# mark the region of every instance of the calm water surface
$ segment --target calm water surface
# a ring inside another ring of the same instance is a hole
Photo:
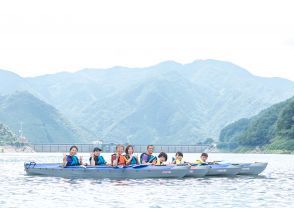
[[[62,153],[21,153],[7,154],[2,153],[0,156],[0,207],[120,207],[290,207],[294,208],[294,155],[230,154],[209,154],[209,160],[225,160],[233,162],[252,162],[256,161],[265,162],[269,162],[267,169],[260,175],[256,177],[249,176],[225,177],[188,178],[180,179],[156,179],[134,180],[115,180],[67,179],[55,177],[50,177],[30,176],[26,175],[23,166],[24,161],[49,162],[60,162],[62,159]],[[199,154],[185,154],[185,161],[192,161],[199,157]],[[88,158],[88,154],[81,154],[85,159]],[[104,154],[105,158],[109,160],[109,154]],[[170,159],[173,154],[169,154]]]

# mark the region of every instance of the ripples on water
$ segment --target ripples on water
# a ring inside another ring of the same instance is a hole
[[[23,162],[33,160],[37,162],[60,162],[62,159],[62,153],[41,153],[27,154],[0,154],[0,207],[116,207],[224,207],[294,207],[294,155],[266,155],[256,154],[252,155],[244,154],[210,154],[210,160],[228,160],[234,162],[255,162],[253,161],[269,162],[267,169],[259,176],[216,177],[171,179],[116,180],[72,179],[67,179],[56,177],[29,176],[25,174],[23,167]],[[185,160],[192,161],[200,156],[197,154],[185,154]],[[84,154],[84,161],[89,155]],[[105,154],[108,160],[110,154]],[[174,155],[170,154],[169,158]]]

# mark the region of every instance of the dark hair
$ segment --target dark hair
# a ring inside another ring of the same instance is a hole
[[[103,150],[97,147],[96,146],[93,150],[93,152],[99,151],[100,152]]]
[[[201,156],[209,157],[208,156],[208,154],[206,153],[202,153]]]
[[[182,152],[178,152],[177,151],[176,156],[182,156],[183,158],[183,153]]]
[[[116,151],[119,147],[123,147],[124,150],[124,145],[120,144],[117,144],[116,147]]]
[[[161,152],[158,156],[158,158],[163,157],[164,157],[167,162],[168,157],[166,153],[165,152]]]
[[[153,145],[149,145],[148,144],[147,149],[150,147],[155,147]]]
[[[76,146],[71,146],[70,149],[70,151],[75,148],[78,152],[78,147]]]
[[[128,145],[125,150],[125,153],[128,154],[129,147],[130,148],[132,148],[134,152],[134,147],[132,145]]]

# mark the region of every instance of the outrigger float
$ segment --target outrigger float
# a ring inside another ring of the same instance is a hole
[[[28,162],[24,164],[25,171],[29,175],[34,175],[49,176],[69,178],[87,178],[102,179],[106,178],[113,179],[132,179],[155,178],[174,178],[193,177],[216,176],[224,176],[247,175],[259,175],[266,167],[268,163],[255,163],[227,164],[182,165],[176,166],[158,166],[142,164],[141,165],[123,166],[112,167],[110,166],[70,166],[64,167],[59,163],[42,163]]]

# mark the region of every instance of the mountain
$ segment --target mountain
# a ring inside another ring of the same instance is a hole
[[[221,129],[233,122],[245,117],[251,117],[271,105],[287,99],[294,95],[294,82],[279,78],[266,78],[254,76],[246,70],[232,63],[214,60],[198,60],[188,64],[182,64],[171,61],[164,62],[150,67],[140,68],[115,67],[108,69],[84,69],[73,73],[65,72],[29,78],[23,78],[24,82],[29,85],[28,91],[40,99],[56,108],[73,124],[86,134],[88,142],[98,138],[108,142],[118,142],[168,144],[179,144],[196,143],[210,137],[217,140]]]
[[[0,96],[0,121],[8,126],[17,134],[20,128],[20,123],[24,124],[23,125],[23,132],[26,137],[30,142],[37,143],[52,143],[79,142],[81,141],[79,133],[55,108],[38,99],[29,93],[27,92],[17,92],[10,95]]]
[[[17,137],[8,127],[1,123],[0,124],[0,146],[7,145],[13,145],[17,143],[18,141]]]
[[[16,91],[26,91],[30,89],[30,87],[28,83],[27,83],[25,79],[12,72],[0,69],[0,95],[10,94],[15,92]]]
[[[264,147],[267,149],[275,150],[279,150],[294,151],[294,97],[293,97],[285,101],[274,105],[262,111],[254,117],[247,119],[242,119],[229,125],[222,130],[219,138],[221,142],[220,147],[225,148],[229,147],[232,149],[241,147],[250,149],[258,147]]]

